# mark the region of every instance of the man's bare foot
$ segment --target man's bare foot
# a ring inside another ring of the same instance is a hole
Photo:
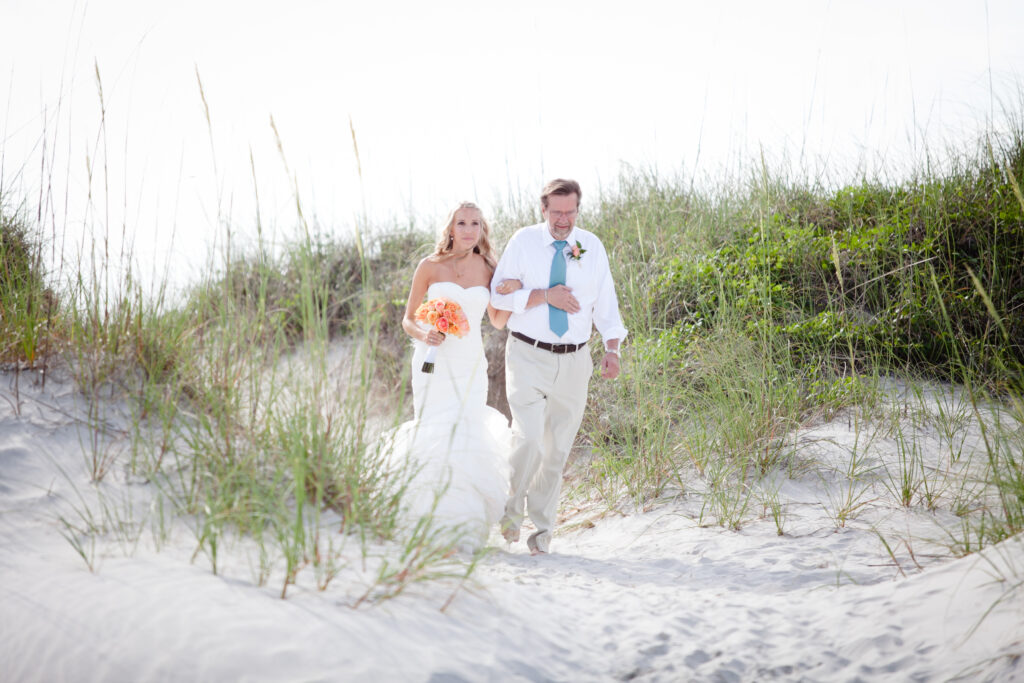
[[[537,540],[538,533],[530,536],[527,540],[527,544],[532,556],[547,555],[547,550],[541,548]]]
[[[501,533],[506,542],[511,544],[519,541],[520,537],[520,529],[513,524],[511,520],[505,519],[501,523]]]

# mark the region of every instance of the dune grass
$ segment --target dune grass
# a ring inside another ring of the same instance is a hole
[[[382,414],[378,406],[381,379],[401,377],[395,347],[382,342],[393,326],[386,319],[394,305],[358,280],[364,269],[353,250],[339,249],[330,260],[320,245],[304,239],[285,251],[280,262],[271,264],[265,253],[231,263],[225,273],[196,288],[189,298],[186,328],[173,310],[165,319],[175,334],[163,338],[175,355],[158,352],[161,362],[149,365],[138,392],[147,398],[135,422],[136,453],[151,454],[136,461],[137,473],[157,486],[178,514],[190,518],[196,541],[196,556],[203,555],[215,573],[225,537],[235,533],[253,537],[259,546],[260,577],[270,576],[274,557],[283,565],[282,598],[303,568],[311,566],[322,589],[342,562],[343,545],[323,547],[323,539],[338,533],[324,521],[325,513],[365,554],[372,543],[395,538],[403,481],[385,466],[378,433],[403,415],[401,409]],[[347,357],[332,365],[328,343],[333,333],[343,333],[349,340]],[[449,547],[434,547],[428,557],[443,564]],[[391,254],[383,247],[374,256],[376,273]],[[401,391],[388,393],[402,405]]]
[[[943,532],[953,553],[972,553],[1017,533],[1024,527],[1024,379],[1024,126],[985,137],[974,150],[949,150],[941,169],[898,180],[866,178],[857,183],[794,180],[759,163],[749,175],[694,182],[639,170],[626,170],[614,191],[584,198],[581,224],[600,234],[609,252],[629,337],[618,382],[594,381],[578,445],[590,453],[579,470],[579,491],[614,509],[654,506],[669,496],[693,497],[700,522],[734,528],[770,516],[779,534],[786,534],[786,508],[779,482],[811,473],[828,481],[828,511],[837,528],[850,524],[879,495],[903,505],[951,511],[962,526]],[[0,363],[21,370],[58,357],[68,364],[87,403],[90,441],[83,445],[91,491],[74,501],[75,514],[61,519],[66,538],[93,569],[98,538],[111,538],[132,553],[145,529],[157,548],[167,544],[176,521],[190,529],[194,556],[220,572],[226,547],[246,544],[257,584],[274,582],[283,598],[304,571],[324,590],[345,565],[361,562],[382,542],[395,548],[355,604],[399,594],[412,582],[442,577],[464,579],[470,572],[428,520],[401,538],[398,519],[405,480],[386,466],[379,434],[408,417],[408,343],[399,323],[415,262],[429,251],[433,235],[405,224],[339,239],[311,232],[300,214],[294,238],[274,250],[260,240],[249,252],[225,251],[179,301],[142,291],[129,262],[78,265],[69,281],[57,283],[43,267],[44,229],[5,199],[0,206]],[[842,415],[858,428],[846,463],[816,462],[798,436],[808,427]],[[498,247],[516,227],[540,220],[535,201],[511,198],[491,221]],[[111,475],[142,484],[154,494],[147,504],[105,494]],[[872,449],[895,448],[897,465],[881,470],[870,465]],[[127,433],[111,433],[113,405],[127,405]],[[967,434],[979,433],[985,463],[968,457]],[[895,398],[886,387],[900,377],[912,390]]]
[[[589,210],[584,221],[608,243],[630,339],[626,375],[617,383],[594,382],[582,432],[594,456],[583,488],[613,504],[648,506],[667,494],[699,497],[702,521],[736,527],[768,512],[781,522],[774,480],[803,460],[792,436],[801,428],[844,413],[869,424],[888,401],[887,378],[898,377],[919,389],[937,382],[967,387],[957,409],[928,423],[944,431],[953,466],[937,471],[923,460],[921,435],[913,423],[890,423],[886,444],[895,443],[898,466],[880,474],[865,466],[864,453],[854,448],[844,474],[846,485],[830,502],[837,525],[844,525],[866,505],[880,476],[888,495],[901,505],[951,506],[973,535],[972,550],[1021,530],[1013,508],[1021,501],[1014,476],[1021,451],[1020,398],[1024,390],[1024,199],[1018,190],[1024,177],[1024,141],[1019,124],[1005,137],[985,136],[975,148],[948,151],[944,172],[898,180],[866,179],[857,184],[798,183],[761,166],[746,179],[726,179],[697,190],[681,180],[634,172],[622,179],[620,190]],[[983,431],[989,463],[984,473],[957,468],[959,426],[966,421]],[[962,478],[954,501],[943,495],[956,477],[979,477],[1000,492],[996,506]]]
[[[380,432],[405,417],[405,340],[395,316],[401,283],[393,271],[404,270],[430,238],[409,232],[365,240],[362,254],[350,244],[329,245],[301,235],[273,258],[261,243],[253,253],[224,258],[225,267],[195,285],[179,304],[146,296],[129,273],[121,279],[107,277],[107,263],[91,276],[80,274],[65,290],[66,305],[50,328],[39,325],[42,310],[25,310],[26,297],[55,303],[39,266],[41,244],[26,225],[4,215],[4,304],[22,317],[4,316],[25,343],[7,345],[5,360],[18,369],[39,361],[24,350],[57,341],[53,330],[62,330],[61,354],[85,399],[88,441],[83,444],[88,490],[81,490],[72,473],[64,473],[74,490],[73,513],[60,519],[65,536],[91,569],[96,567],[97,538],[115,542],[126,552],[134,552],[143,529],[150,529],[155,547],[165,546],[176,519],[189,529],[194,541],[193,561],[202,558],[215,574],[222,566],[225,548],[249,538],[255,579],[260,584],[276,578],[283,598],[301,571],[311,570],[317,587],[324,590],[345,563],[397,538],[401,498],[408,474],[385,466]],[[405,570],[386,563],[367,595],[377,599],[402,592],[406,583],[444,576],[465,578],[465,565],[453,556],[454,543],[425,518],[418,538],[423,547],[404,545]],[[142,484],[153,493],[151,501],[117,498],[105,484],[110,477]],[[328,344],[333,337],[345,337],[344,354]],[[41,329],[52,337],[41,341],[29,336]]]
[[[45,359],[61,336],[54,326],[59,319],[58,300],[48,282],[43,263],[44,244],[40,234],[31,228],[30,220],[24,208],[11,205],[6,197],[0,196],[0,364],[31,368]]]

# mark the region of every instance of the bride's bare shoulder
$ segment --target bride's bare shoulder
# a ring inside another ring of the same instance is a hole
[[[476,267],[482,271],[486,272],[489,276],[493,274],[495,267],[486,259],[484,255],[477,253],[473,255],[475,257]]]
[[[433,273],[441,269],[444,259],[445,258],[434,254],[422,258],[417,267],[417,271],[422,271],[426,273]]]
[[[440,279],[442,274],[442,266],[440,261],[438,261],[436,256],[430,255],[420,260],[413,275],[414,285],[418,285],[425,288],[434,282]]]

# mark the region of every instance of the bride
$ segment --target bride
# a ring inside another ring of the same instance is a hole
[[[480,327],[485,310],[493,327],[503,328],[510,314],[490,306],[490,284],[496,262],[489,239],[489,229],[478,206],[464,201],[451,212],[433,254],[421,260],[415,271],[402,324],[405,331],[413,340],[412,378],[414,419],[398,428],[392,447],[392,463],[408,467],[412,477],[404,496],[404,515],[412,525],[427,516],[459,547],[473,550],[485,543],[489,530],[502,514],[509,489],[508,462],[510,431],[505,416],[486,405],[488,373]],[[444,334],[416,320],[416,311],[422,302],[439,298],[453,301],[461,307],[469,324],[469,333],[461,337]],[[502,282],[496,290],[506,295],[522,286],[516,279]],[[429,348],[436,347],[433,373],[421,370]]]

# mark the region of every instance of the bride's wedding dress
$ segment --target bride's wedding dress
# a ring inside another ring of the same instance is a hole
[[[409,467],[412,478],[404,498],[404,516],[412,526],[428,514],[440,530],[464,549],[477,548],[485,542],[490,528],[501,516],[508,493],[508,455],[510,444],[510,431],[505,416],[487,405],[487,365],[480,327],[490,296],[489,288],[482,286],[463,288],[455,282],[432,283],[427,290],[427,299],[443,297],[460,304],[469,322],[470,332],[460,339],[450,334],[438,348],[433,373],[424,373],[421,369],[429,346],[416,340],[412,362],[412,381],[415,418],[397,428],[391,447],[391,463]]]

